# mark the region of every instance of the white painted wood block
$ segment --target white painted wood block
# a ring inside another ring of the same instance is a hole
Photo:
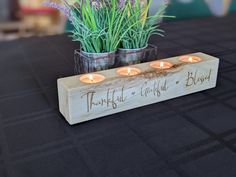
[[[219,62],[219,59],[202,53],[195,53],[189,55],[200,57],[203,61],[196,63],[185,63],[179,60],[179,56],[162,60],[173,63],[173,68],[166,70],[159,70],[151,68],[149,63],[145,63],[132,66],[141,69],[142,73],[136,76],[121,76],[117,74],[117,68],[109,70],[98,72],[107,78],[100,83],[94,84],[86,84],[81,82],[80,79],[81,75],[58,79],[58,85],[59,107],[61,113],[71,125],[82,122],[98,118],[120,112],[170,99],[189,94],[216,87]]]

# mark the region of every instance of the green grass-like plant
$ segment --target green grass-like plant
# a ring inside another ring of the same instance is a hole
[[[81,47],[84,52],[97,53],[112,52],[116,51],[121,41],[124,36],[132,27],[135,23],[130,26],[127,26],[128,21],[124,18],[128,15],[128,6],[125,6],[121,9],[117,0],[113,0],[107,1],[108,0],[96,1],[97,4],[94,5],[88,0],[85,1],[77,0],[77,5],[72,5],[72,6],[67,3],[64,4],[71,9],[71,15],[72,19],[71,22],[74,28],[70,32],[72,33],[71,37],[72,37],[74,41],[80,41]]]
[[[54,2],[48,2],[46,5],[56,8],[64,12],[69,18],[74,28],[71,30],[73,41],[79,41],[83,52],[96,53],[115,52],[119,47],[131,49],[141,48],[146,46],[151,35],[156,34],[163,35],[163,31],[158,27],[163,17],[169,17],[163,15],[167,6],[165,5],[159,9],[157,13],[153,16],[148,16],[148,13],[152,0],[146,5],[142,6],[140,0],[73,0],[72,5],[69,0],[61,0],[64,6],[61,5]]]
[[[141,5],[141,4],[140,0],[135,0],[133,4],[129,2],[128,5],[128,9],[129,13],[126,17],[128,23],[126,25],[128,29],[129,26],[133,26],[125,34],[121,41],[121,48],[130,49],[134,49],[143,48],[147,46],[149,40],[152,35],[157,35],[164,36],[164,32],[163,30],[159,28],[163,18],[168,17],[172,17],[174,16],[170,16],[164,15],[167,7],[167,4],[162,5],[158,10],[155,15],[151,16],[147,16],[152,2],[152,0],[150,0],[148,4],[146,5]]]

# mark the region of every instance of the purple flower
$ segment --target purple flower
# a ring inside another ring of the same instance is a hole
[[[70,21],[73,21],[73,16],[72,18],[71,10],[65,6],[59,4],[54,2],[47,1],[42,3],[44,4],[42,5],[56,9],[62,12],[67,16]]]
[[[125,6],[126,0],[119,0],[118,4],[118,8],[121,9]]]
[[[119,0],[118,3],[118,8],[121,9],[125,6],[126,2],[130,2],[133,7],[135,6],[136,2],[136,0]]]
[[[130,0],[130,1],[133,7],[134,5],[135,7],[136,1],[136,0]]]
[[[101,8],[102,6],[101,2],[98,0],[90,0],[90,5],[96,8],[97,9]]]

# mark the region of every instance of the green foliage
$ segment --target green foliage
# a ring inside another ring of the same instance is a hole
[[[124,37],[121,41],[121,47],[123,48],[130,49],[134,49],[146,47],[148,43],[149,38],[153,35],[158,35],[163,36],[164,31],[159,28],[163,18],[168,17],[174,17],[172,16],[165,16],[164,14],[167,7],[167,5],[164,5],[159,8],[155,15],[151,16],[148,16],[148,11],[149,11],[152,0],[150,0],[148,4],[142,6],[140,2],[140,0],[135,0],[134,4],[129,3],[129,13],[126,18],[129,19],[127,25],[126,23],[128,29],[129,26],[133,26],[132,27],[127,33],[126,32]],[[140,22],[139,19],[143,19]]]
[[[71,32],[72,34],[73,41],[79,41],[81,45],[82,50],[86,52],[97,53],[111,52],[116,51],[118,47],[129,48],[140,48],[146,46],[151,35],[155,34],[162,35],[163,31],[158,28],[162,18],[167,16],[163,16],[166,6],[161,7],[157,13],[154,16],[148,17],[148,13],[152,0],[149,1],[148,5],[144,6],[140,6],[140,0],[133,0],[136,3],[130,2],[131,0],[123,0],[123,4],[121,7],[120,1],[116,0],[98,0],[94,1],[88,0],[73,0],[76,2],[72,4],[74,5],[69,4],[67,0],[60,0],[65,4],[66,8],[70,10],[70,16],[71,22],[74,28]]]
[[[73,21],[71,21],[74,28],[71,32],[73,33],[72,37],[74,41],[79,41],[81,44],[82,50],[86,52],[100,53],[116,51],[121,40],[122,32],[126,31],[126,26],[124,23],[124,19],[128,11],[128,7],[119,9],[117,0],[110,0],[110,2],[104,1],[96,2],[100,4],[92,5],[89,0],[83,1],[77,0],[77,5],[72,5],[72,8],[70,5],[66,4],[68,8],[72,9],[71,13]]]

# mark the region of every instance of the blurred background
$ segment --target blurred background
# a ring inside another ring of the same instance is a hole
[[[65,32],[68,27],[68,23],[66,17],[55,9],[49,8],[42,5],[45,0],[0,0],[0,41],[7,40],[12,40],[24,37],[35,36],[39,36],[60,34]],[[175,15],[177,18],[172,20],[179,20],[205,17],[214,15],[220,17],[227,15],[229,13],[236,12],[236,0],[168,0],[153,0],[153,3],[151,7],[150,14],[153,14],[158,8],[162,4],[167,2],[170,4],[167,11],[167,15]],[[55,2],[59,2],[59,0],[52,0]]]

